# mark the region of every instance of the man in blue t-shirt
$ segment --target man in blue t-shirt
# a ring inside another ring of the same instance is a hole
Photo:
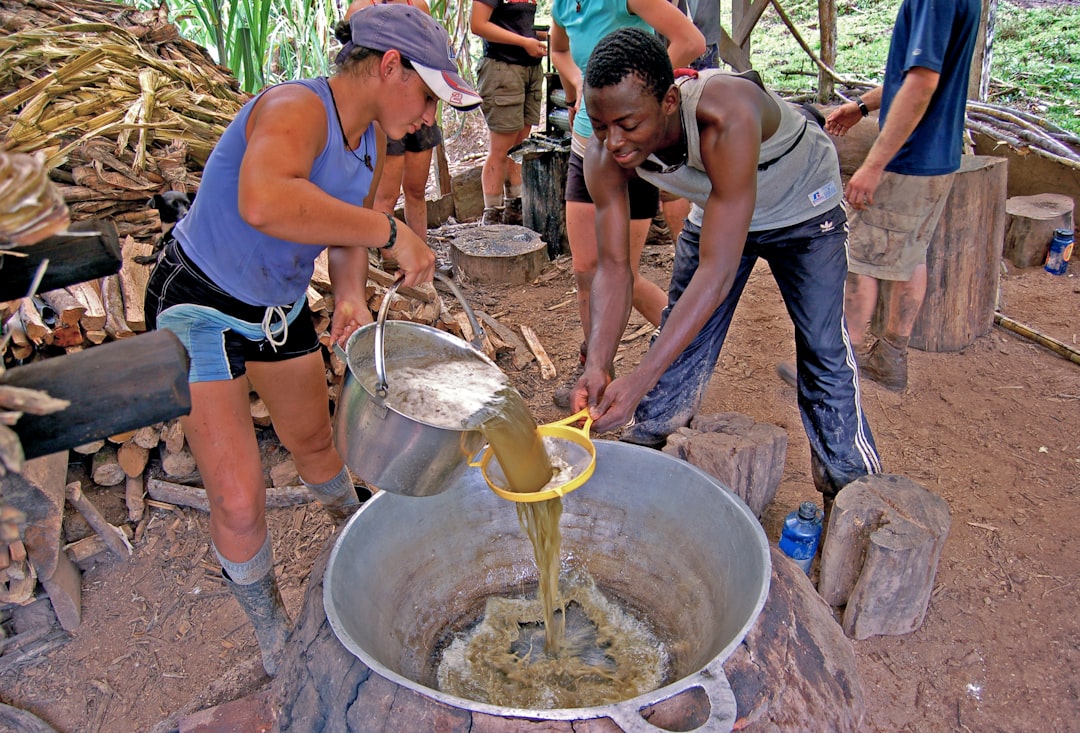
[[[845,306],[848,332],[857,352],[861,374],[894,391],[903,391],[907,383],[907,345],[927,289],[926,252],[941,215],[961,157],[969,70],[980,21],[980,0],[904,0],[900,7],[889,50],[883,85],[837,108],[827,119],[826,128],[831,134],[842,135],[872,110],[879,109],[879,134],[864,161],[848,182],[844,195],[854,212],[850,218],[849,269]],[[880,338],[867,347],[863,343],[877,302],[879,280],[892,281],[887,320]]]

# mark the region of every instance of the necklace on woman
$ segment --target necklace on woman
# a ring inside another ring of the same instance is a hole
[[[355,149],[351,147],[339,114],[338,109],[332,87],[327,78],[327,84],[333,105],[335,116],[342,134],[346,149],[358,160],[362,162],[369,171],[373,171],[373,166],[371,157],[367,150],[367,143],[363,136],[365,151],[363,156],[358,155]]]

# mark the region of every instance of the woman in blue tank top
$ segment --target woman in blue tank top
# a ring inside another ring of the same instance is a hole
[[[290,623],[276,584],[265,512],[266,490],[259,449],[249,410],[249,390],[255,389],[269,409],[277,435],[291,454],[302,481],[340,522],[360,505],[352,480],[333,444],[323,361],[305,296],[317,256],[327,248],[335,305],[330,337],[339,343],[372,318],[365,297],[369,249],[392,250],[406,286],[431,281],[435,257],[424,240],[388,215],[370,209],[388,135],[396,139],[434,122],[437,99],[464,110],[480,105],[480,98],[457,74],[447,33],[430,16],[411,6],[394,4],[364,8],[336,30],[343,45],[333,76],[272,86],[250,101],[226,130],[206,164],[197,199],[152,274],[146,294],[148,324],[175,332],[189,351],[192,410],[182,423],[210,502],[210,534],[227,585],[253,623],[266,672],[274,675]]]

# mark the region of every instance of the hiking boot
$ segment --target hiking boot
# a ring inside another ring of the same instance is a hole
[[[669,245],[674,242],[671,231],[662,214],[657,214],[651,221],[646,240],[646,245],[657,246]]]
[[[906,348],[896,346],[883,337],[879,339],[870,350],[864,361],[860,363],[860,374],[878,383],[886,389],[897,392],[903,392],[907,385],[907,377],[908,369]]]
[[[523,225],[523,220],[522,199],[519,197],[515,198],[508,198],[505,202],[505,208],[503,214],[502,223],[509,225]]]
[[[777,375],[787,384],[792,387],[797,387],[797,370],[795,362],[791,361],[785,361],[777,364],[776,369]]]
[[[565,410],[569,410],[571,406],[571,399],[573,391],[584,371],[584,366],[582,362],[575,370],[562,386],[558,387],[553,393],[552,398],[553,403],[558,407]]]
[[[485,207],[483,213],[480,224],[482,226],[486,226],[500,224],[504,223],[503,219],[505,210],[504,208],[489,207]]]

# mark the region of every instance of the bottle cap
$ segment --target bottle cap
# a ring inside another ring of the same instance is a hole
[[[800,518],[804,520],[814,520],[818,515],[818,509],[815,503],[810,501],[801,502],[798,512]]]

